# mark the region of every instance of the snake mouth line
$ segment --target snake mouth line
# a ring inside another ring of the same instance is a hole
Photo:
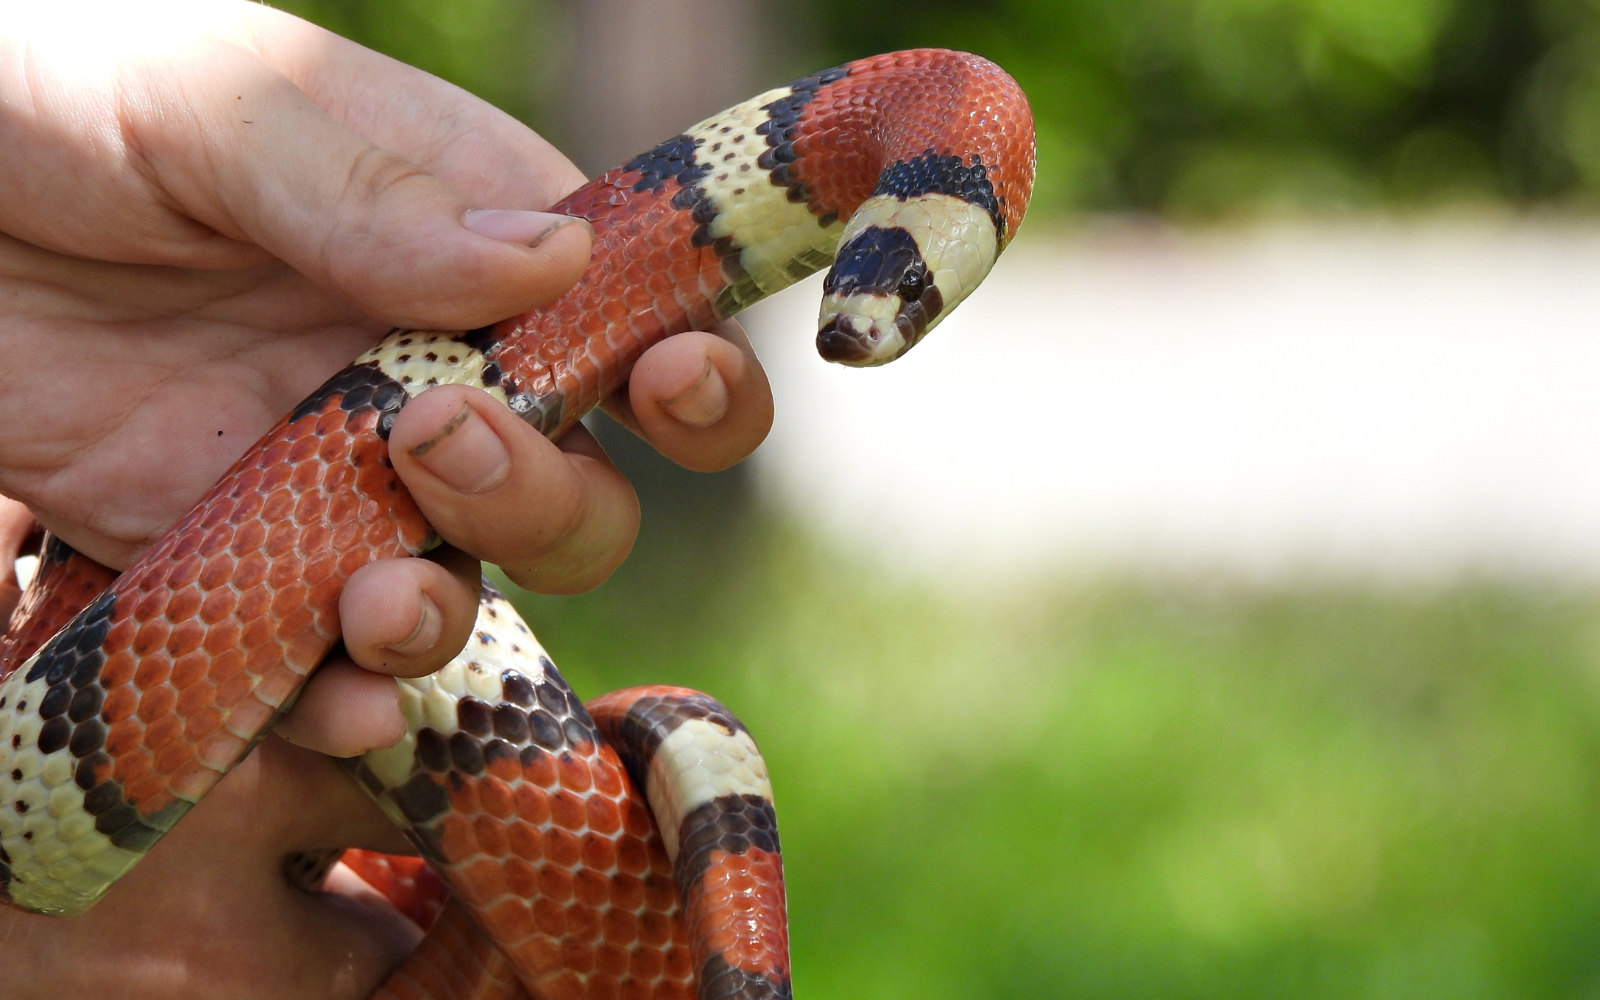
[[[916,289],[921,294],[915,299],[900,293],[906,289],[903,282],[897,292],[858,291],[853,295],[826,302],[816,342],[819,355],[827,361],[854,366],[881,365],[898,358],[919,342],[944,309],[943,294],[930,282]]]

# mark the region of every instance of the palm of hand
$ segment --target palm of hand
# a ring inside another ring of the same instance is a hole
[[[582,178],[559,153],[514,121],[449,85],[260,7],[173,10],[166,32],[130,21],[124,28],[144,42],[120,45],[107,69],[84,75],[81,30],[43,15],[31,36],[0,40],[0,54],[25,42],[27,59],[0,59],[0,97],[25,96],[20,138],[0,154],[0,184],[29,193],[0,207],[0,328],[8,363],[0,374],[0,491],[29,503],[45,525],[99,561],[121,567],[177,519],[245,448],[310,391],[395,323],[468,327],[533,306],[543,289],[513,280],[527,250],[440,228],[470,204],[542,207]],[[440,250],[485,258],[453,281],[422,281]],[[459,203],[455,215],[377,223],[407,201]],[[309,164],[320,164],[342,184],[297,206],[295,185],[320,183]],[[509,279],[511,289],[474,297],[487,281]],[[179,70],[163,61],[186,46]]]
[[[120,567],[180,517],[240,453],[321,381],[367,347],[384,329],[277,262],[234,271],[210,272],[74,260],[7,241],[0,245],[0,321],[10,362],[0,374],[0,491],[29,503],[46,526],[101,562]],[[140,301],[131,303],[123,287],[137,287]]]

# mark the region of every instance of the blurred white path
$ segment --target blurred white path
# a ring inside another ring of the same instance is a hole
[[[1301,574],[1413,579],[1467,572],[1600,579],[1600,227],[1506,220],[1313,224],[1193,233],[1115,223],[1074,233],[1024,232],[982,289],[914,351],[886,369],[853,372],[822,363],[810,347],[819,293],[815,278],[746,316],[774,380],[780,414],[756,460],[758,478],[770,496],[843,544],[910,571],[959,566],[978,574],[1048,571],[1224,573],[1268,580]]]

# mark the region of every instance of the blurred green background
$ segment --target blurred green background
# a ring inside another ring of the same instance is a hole
[[[1330,209],[1480,200],[1570,204],[1590,201],[1600,181],[1600,11],[1594,0],[825,0],[796,4],[620,0],[564,5],[541,0],[301,0],[281,6],[471,89],[582,153],[584,131],[605,125],[574,121],[562,111],[589,66],[606,61],[605,38],[635,34],[666,55],[643,90],[690,91],[730,62],[742,78],[704,105],[705,112],[814,68],[894,48],[936,44],[979,52],[1005,65],[1029,94],[1038,118],[1041,167],[1036,209],[1137,209],[1204,218],[1264,205]],[[660,94],[636,93],[629,105],[660,99]]]
[[[801,998],[1600,998],[1600,595],[1581,588],[1466,580],[1406,590],[1349,583],[1275,586],[1070,577],[974,594],[896,574],[838,551],[756,499],[740,470],[711,477],[678,472],[612,427],[599,427],[610,449],[640,487],[645,525],[633,558],[609,583],[582,598],[525,598],[529,619],[582,694],[648,681],[700,686],[734,706],[761,740],[775,775],[790,883],[796,992]],[[1145,211],[1183,222],[1283,212],[1587,209],[1600,184],[1600,4],[1581,0],[832,0],[782,7],[716,2],[554,4],[536,0],[306,0],[286,8],[465,86],[546,132],[592,172],[759,88],[870,52],[930,43],[995,57],[1019,78],[1039,115],[1041,169],[1035,218],[1090,210]]]

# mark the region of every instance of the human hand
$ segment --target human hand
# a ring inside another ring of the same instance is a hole
[[[9,366],[0,372],[0,491],[25,501],[43,523],[83,553],[120,568],[163,532],[280,415],[393,326],[467,330],[548,302],[578,276],[587,261],[587,227],[534,214],[583,180],[566,160],[522,125],[457,89],[271,9],[244,3],[0,5],[0,116],[9,139],[0,157],[0,303]],[[71,923],[0,913],[6,963],[0,994],[103,995],[90,981],[122,954],[143,978],[123,979],[125,996],[363,995],[406,945],[394,927],[349,917],[349,904],[295,894],[281,908],[261,903],[284,851],[347,844],[395,849],[393,836],[357,794],[346,803],[327,789],[350,784],[327,762],[270,738],[98,908]],[[502,564],[516,582],[553,593],[582,590],[600,581],[625,557],[638,523],[633,492],[582,428],[554,446],[479,393],[442,386],[407,405],[390,436],[394,463],[429,519],[452,544],[434,559],[377,562],[353,577],[340,605],[350,659],[321,670],[280,731],[304,746],[345,755],[390,742],[400,733],[392,683],[355,666],[411,675],[447,661],[471,630],[479,556]],[[645,354],[615,412],[670,457],[695,469],[721,468],[745,456],[765,434],[772,407],[764,376],[736,325],[669,339]],[[81,990],[63,986],[60,967],[47,980],[17,946],[26,939],[28,956],[69,955]],[[278,926],[246,957],[228,927]],[[423,462],[409,453],[460,415],[472,411]],[[317,801],[317,817],[236,822]],[[194,917],[195,939],[167,921]],[[79,961],[85,949],[107,956],[106,964]]]

